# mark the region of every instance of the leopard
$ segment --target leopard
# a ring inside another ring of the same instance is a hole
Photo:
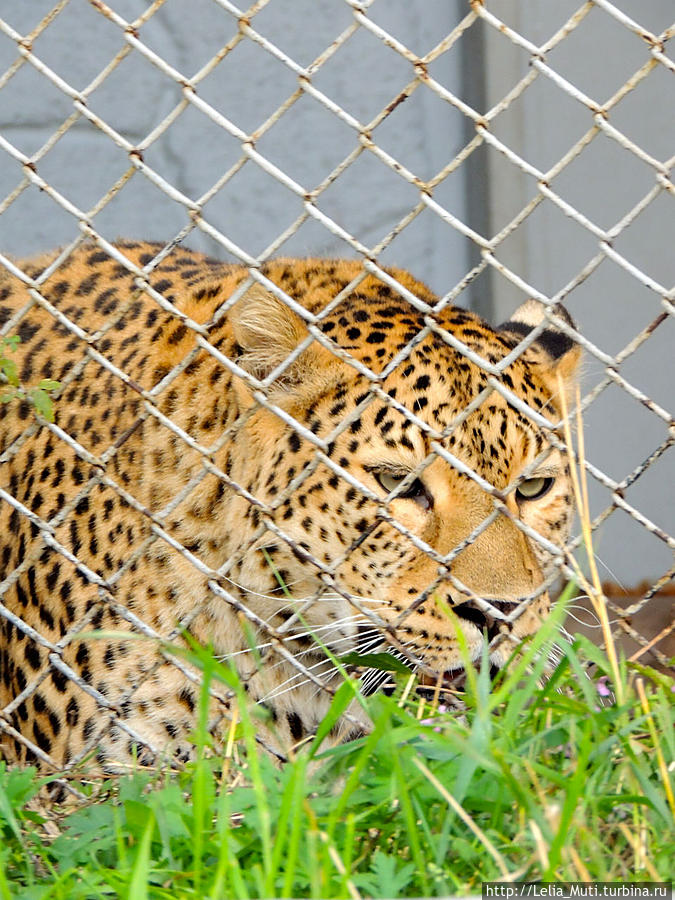
[[[252,266],[212,258],[183,246],[126,239],[110,245],[89,239],[76,247],[12,262],[0,277],[1,333],[20,337],[11,355],[21,387],[0,409],[0,754],[8,763],[54,773],[86,765],[98,772],[126,771],[132,765],[183,764],[194,754],[196,720],[203,714],[212,744],[222,747],[244,696],[260,713],[254,722],[260,742],[281,760],[317,733],[346,671],[374,690],[382,673],[357,661],[386,653],[403,660],[427,684],[443,681],[484,658],[499,670],[550,615],[549,573],[570,532],[574,506],[569,457],[560,435],[565,405],[574,396],[581,351],[567,310],[529,298],[499,327],[437,295],[406,271],[361,259],[277,258]],[[366,732],[368,716],[355,700],[329,729],[337,741]],[[55,381],[51,414],[32,405],[26,385]],[[239,688],[213,677],[205,696],[203,653],[238,677]],[[351,670],[339,663],[357,654]]]

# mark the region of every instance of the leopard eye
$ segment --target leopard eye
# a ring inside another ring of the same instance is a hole
[[[423,484],[420,479],[415,479],[403,492],[398,494],[395,499],[411,499],[424,509],[429,509],[431,505],[431,501],[427,492]],[[374,476],[379,484],[388,494],[394,490],[402,483],[409,473],[397,474],[385,470],[383,471],[375,472]]]
[[[538,499],[548,492],[554,482],[554,478],[539,477],[527,479],[520,484],[516,490],[516,496],[520,499],[529,501]]]

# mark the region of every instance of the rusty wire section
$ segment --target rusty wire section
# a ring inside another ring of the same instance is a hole
[[[28,158],[0,134],[0,148],[22,165],[23,178],[0,204],[0,216],[31,184],[39,187],[72,217],[80,233],[41,275],[32,279],[0,252],[0,263],[24,283],[31,301],[1,329],[4,336],[13,334],[34,302],[45,308],[81,342],[81,362],[66,378],[64,388],[93,360],[142,396],[141,420],[153,417],[203,458],[203,469],[165,509],[151,516],[151,534],[111,579],[103,579],[54,537],[58,527],[95,485],[105,484],[139,512],[150,515],[127,488],[115,482],[106,469],[127,435],[95,457],[59,426],[43,421],[27,425],[25,439],[39,427],[48,429],[98,472],[48,522],[31,512],[0,483],[0,498],[37,526],[42,543],[73,563],[104,600],[140,634],[159,641],[159,634],[136,614],[119,606],[114,595],[117,581],[157,541],[165,541],[207,578],[210,589],[244,616],[302,676],[328,692],[334,690],[284,647],[287,627],[273,628],[227,590],[232,558],[216,572],[172,537],[165,525],[172,512],[208,474],[216,476],[258,508],[261,523],[243,554],[266,532],[294,547],[294,540],[273,521],[273,511],[321,464],[381,506],[378,514],[438,564],[438,580],[420,588],[420,603],[444,580],[499,620],[514,621],[522,609],[506,612],[477,597],[448,571],[454,558],[500,515],[510,515],[502,495],[439,444],[494,391],[499,392],[547,432],[553,446],[561,446],[549,422],[512,395],[498,377],[539,334],[546,322],[497,364],[486,361],[440,328],[434,316],[482,272],[493,267],[530,297],[538,299],[548,308],[547,319],[572,337],[603,366],[604,377],[581,401],[582,412],[612,383],[619,386],[670,427],[670,436],[620,482],[583,459],[587,473],[611,491],[612,503],[592,521],[594,530],[619,508],[673,550],[675,539],[624,499],[626,490],[673,444],[673,416],[623,377],[620,367],[667,317],[675,316],[674,291],[631,263],[614,248],[617,236],[663,192],[675,193],[671,174],[675,159],[657,160],[610,123],[613,107],[657,66],[675,73],[675,63],[665,52],[672,31],[654,35],[606,0],[584,3],[570,20],[542,46],[535,46],[478,2],[468,3],[466,17],[421,58],[407,48],[403,36],[388,33],[368,16],[373,0],[344,0],[354,13],[352,22],[309,66],[301,66],[256,29],[256,15],[271,0],[260,0],[244,11],[227,0],[215,0],[223,15],[238,22],[237,34],[191,78],[176,70],[143,42],[143,26],[165,2],[154,0],[136,21],[127,21],[102,0],[89,0],[93,9],[117,26],[125,45],[82,91],[67,83],[32,50],[34,41],[70,2],[60,0],[31,34],[21,35],[0,17],[0,30],[16,44],[17,60],[0,78],[0,91],[22,66],[31,66],[72,101],[72,112],[41,149]],[[439,455],[474,480],[493,498],[494,511],[462,545],[443,556],[394,519],[387,505],[328,455],[328,446],[374,399],[395,408],[425,433],[434,452],[410,478],[415,478]],[[215,446],[203,447],[161,412],[156,402],[202,349],[249,384],[259,405],[269,408],[315,447],[314,460],[271,505],[258,500],[213,464],[213,452],[230,437],[226,432]],[[255,282],[280,297],[305,320],[309,336],[283,365],[260,381],[210,345],[207,329],[184,315],[150,285],[151,274],[167,253],[194,230],[201,230],[249,269],[249,276],[220,311],[223,316]],[[135,286],[194,333],[195,349],[149,391],[140,389],[96,347],[102,336],[116,324],[114,315],[102,330],[92,335],[46,301],[40,288],[77,247],[89,238],[133,275]],[[381,389],[382,378],[408,357],[418,340],[433,331],[486,371],[488,385],[446,432],[435,431]],[[369,272],[390,285],[424,317],[425,329],[400,352],[382,375],[377,375],[334,344],[321,330],[321,321]],[[268,387],[313,339],[357,369],[370,382],[370,395],[326,438],[319,438],[269,401]],[[551,308],[587,279],[607,256],[658,297],[663,312],[613,357],[557,317]],[[427,208],[479,247],[481,261],[433,307],[411,294],[382,269],[377,259],[402,230]],[[544,296],[498,260],[499,247],[546,197],[593,236],[598,251],[557,296]],[[490,238],[477,233],[437,202],[433,191],[483,143],[492,146],[517,169],[535,178],[539,193],[497,234]],[[601,133],[651,167],[654,185],[611,229],[602,229],[559,196],[552,186],[557,176]],[[264,276],[260,268],[311,217],[363,259],[363,271],[325,310],[315,315],[303,309]],[[645,41],[646,63],[602,106],[553,69],[546,55],[581,25],[595,4]],[[424,181],[377,145],[377,129],[399,103],[417,91],[431,91],[473,123],[475,133],[456,157],[430,180]],[[428,65],[450,49],[479,17],[488,28],[498,29],[529,56],[530,69],[485,115],[479,114],[430,75]],[[417,201],[376,246],[366,246],[320,210],[318,202],[324,192],[361,154],[370,154],[419,191]],[[491,126],[536,79],[547,79],[588,110],[588,131],[547,171],[539,171],[496,137]],[[256,149],[260,139],[306,92],[353,130],[357,145],[319,185],[299,184]],[[297,89],[250,135],[196,93],[201,81],[241,42],[253,41],[297,77]],[[409,64],[410,80],[370,122],[359,122],[313,83],[314,76],[358,29],[366,29]],[[304,211],[256,258],[210,223],[203,207],[246,165],[258,167],[301,198]],[[191,106],[240,143],[240,158],[197,200],[190,199],[146,163],[143,154]],[[189,224],[148,264],[138,268],[96,230],[96,217],[137,171],[188,212]],[[134,145],[90,108],[88,98],[133,50],[141,55],[181,89],[181,102],[141,141]],[[62,136],[85,118],[127,154],[130,167],[92,209],[82,210],[40,176],[40,161]],[[115,706],[62,661],[63,647],[90,628],[93,611],[54,643],[20,620],[1,601],[29,564],[28,560],[15,569],[0,573],[0,615],[48,652],[49,664],[93,697],[110,716],[137,688],[130,687]],[[627,610],[608,603],[617,616],[617,626],[666,666],[665,654],[631,627],[628,618],[649,603],[674,577],[671,568]],[[43,750],[11,726],[11,713],[36,691],[51,670],[46,666],[4,710],[0,710],[0,729],[26,744],[38,758],[50,762]],[[572,576],[568,555],[580,546],[577,536],[564,553],[515,518],[513,523],[552,555],[557,570],[540,589],[545,591],[559,575]],[[342,558],[329,565],[304,553],[327,589],[341,593],[334,574]],[[200,674],[174,655],[165,656],[198,684]],[[360,614],[377,623],[379,617],[353,597],[348,597]],[[189,625],[202,607],[196,607],[189,617],[176,624],[174,636]],[[119,719],[118,725],[140,744],[149,742]],[[78,759],[97,744],[96,732]]]

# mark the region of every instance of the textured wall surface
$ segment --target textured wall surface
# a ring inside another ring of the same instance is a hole
[[[309,190],[314,189],[359,143],[354,131],[309,95],[302,96],[256,144],[258,151]],[[257,130],[297,88],[296,75],[252,40],[243,41],[201,82],[197,93],[247,134]],[[321,69],[312,83],[363,124],[373,119],[412,78],[412,66],[362,28]],[[206,204],[205,218],[252,255],[260,254],[302,211],[301,200],[250,161]],[[368,246],[376,245],[416,203],[419,192],[366,152],[325,192],[318,206]],[[202,196],[242,156],[239,143],[195,108],[188,108],[143,154],[146,162],[193,201]],[[440,171],[462,146],[463,117],[428,91],[417,91],[377,130],[377,142],[423,179]],[[88,106],[130,141],[139,144],[181,100],[180,88],[138,53],[133,51],[91,96]],[[211,0],[169,0],[142,28],[142,41],[184,75],[190,78],[237,33],[237,21]],[[35,42],[34,52],[73,87],[83,90],[125,44],[122,33],[84,0],[73,0]],[[87,120],[79,120],[37,165],[41,175],[74,203],[88,211],[129,167],[127,154]],[[354,21],[349,6],[337,0],[274,0],[255,17],[255,28],[304,67],[317,57]],[[72,101],[27,64],[0,91],[0,131],[27,156],[37,151],[72,112]],[[427,211],[402,233],[382,259],[409,268],[439,292],[446,292],[466,273],[467,240]],[[169,239],[189,221],[185,210],[138,173],[94,221],[108,239],[119,235]],[[31,187],[0,217],[0,240],[5,253],[33,252],[68,241],[77,233],[77,222],[36,189]],[[425,14],[403,0],[387,0],[378,19],[421,54],[435,45],[458,22],[458,2],[425,0]],[[280,251],[287,255],[354,255],[352,250],[311,219]],[[27,34],[53,5],[52,0],[0,0],[0,14],[20,33]],[[465,180],[458,176],[441,186],[437,199],[465,219]],[[435,75],[451,88],[459,88],[461,64],[459,47],[437,61]],[[0,160],[0,197],[6,196],[21,180],[20,166],[2,153]],[[142,0],[116,0],[110,6],[131,21],[148,7]],[[0,72],[16,60],[16,45],[0,33]],[[224,254],[205,234],[195,233],[187,241],[197,249]]]
[[[656,184],[654,167],[604,134],[599,134],[550,184],[565,201],[602,229],[614,227]],[[598,7],[546,57],[553,69],[600,105],[607,103],[650,58],[646,42]],[[553,296],[568,284],[598,252],[598,238],[546,199],[500,248],[499,258],[545,295]],[[608,257],[565,301],[584,335],[605,353],[615,356],[666,308],[660,296]],[[546,172],[594,125],[588,109],[548,79],[539,77],[498,121],[496,134],[532,165]],[[614,383],[595,399],[585,415],[587,459],[616,481],[622,480],[668,438],[668,425]],[[671,165],[675,149],[675,77],[663,65],[657,65],[613,106],[607,121],[649,156]],[[600,527],[594,548],[601,563],[601,577],[632,587],[643,579],[653,579],[673,567],[673,551],[620,508]],[[631,264],[672,291],[675,280],[675,196],[671,187],[653,200],[613,242],[613,247]],[[618,370],[627,381],[672,414],[675,383],[675,320],[671,314]],[[667,532],[675,534],[675,449],[672,445],[625,493],[625,499]],[[536,181],[492,151],[489,156],[490,230],[497,233],[537,192]],[[580,6],[573,0],[559,2],[504,0],[498,12],[507,23],[538,46],[545,43]],[[486,34],[488,107],[505,95],[504,85],[514,84],[528,72],[528,56],[491,28]],[[674,8],[671,0],[622,0],[619,9],[657,34],[672,25]],[[507,279],[496,277],[491,294],[498,318],[505,318],[522,295]],[[588,391],[603,379],[603,363],[586,353],[584,387]],[[611,503],[610,491],[591,478],[591,505],[594,515]]]
[[[29,64],[0,83],[0,134],[27,156],[38,154],[37,172],[72,203],[89,213],[130,167],[128,153],[82,116],[50,147],[51,137],[73,113],[72,100]],[[248,39],[235,47],[199,85],[198,94],[247,134],[255,133],[297,89],[297,76],[262,47]],[[311,191],[359,144],[355,131],[306,93],[255,142],[260,153]],[[204,218],[253,256],[260,254],[302,213],[302,200],[250,160],[204,204]],[[411,81],[413,67],[363,27],[320,68],[312,83],[363,124],[372,120]],[[318,199],[317,206],[366,245],[374,247],[417,204],[419,191],[366,151]],[[199,200],[242,157],[239,142],[190,105],[142,153],[148,165],[190,199]],[[597,239],[545,200],[499,249],[498,257],[544,294],[553,295],[597,252]],[[567,201],[603,227],[610,227],[650,188],[654,170],[602,135],[559,175],[555,187]],[[494,122],[494,133],[533,165],[545,169],[555,163],[591,124],[588,110],[541,76]],[[467,141],[467,119],[428,89],[409,96],[375,131],[377,144],[423,180],[444,168]],[[582,26],[550,53],[550,63],[599,103],[610,97],[647,58],[645,43],[601,9],[595,9]],[[87,106],[132,144],[141,145],[181,101],[180,87],[134,49],[88,97]],[[567,302],[585,335],[613,355],[658,314],[660,299],[612,261],[605,261]],[[491,149],[480,153],[480,164],[463,165],[434,190],[434,198],[457,218],[495,234],[536,192],[536,181]],[[121,30],[84,0],[72,0],[33,43],[34,53],[71,87],[84,91],[126,44]],[[433,77],[470,103],[483,91],[486,110],[528,71],[529,55],[499,32],[480,23],[429,68]],[[140,31],[143,42],[182,74],[192,78],[237,32],[237,22],[212,0],[168,0]],[[634,399],[612,385],[594,403],[587,415],[588,459],[614,478],[621,479],[666,437],[666,425]],[[11,196],[23,182],[21,164],[0,148],[0,251],[21,256],[68,242],[78,234],[78,221],[33,184]],[[477,253],[467,239],[426,209],[383,251],[382,262],[405,266],[441,294],[451,289],[466,274]],[[272,0],[254,17],[255,28],[303,67],[319,56],[354,21],[349,6],[339,0]],[[92,220],[101,235],[171,239],[190,221],[187,210],[137,171]],[[617,105],[611,121],[657,159],[669,159],[675,146],[672,73],[659,66]],[[661,575],[673,561],[668,547],[619,510],[603,526],[597,551],[613,577],[629,585]],[[381,0],[372,7],[372,17],[416,53],[427,53],[466,13],[469,5],[457,0]],[[618,238],[617,249],[664,285],[674,284],[673,195],[662,195]],[[675,325],[671,317],[622,367],[622,374],[662,406],[673,404]],[[675,478],[672,446],[627,493],[627,499],[672,534]],[[543,43],[579,5],[569,0],[504,0],[494,9],[533,43]],[[502,320],[524,296],[509,282],[493,272],[484,274],[458,299]],[[355,255],[351,248],[311,218],[278,250],[285,255]],[[0,17],[25,36],[54,5],[53,0],[0,0]],[[621,6],[657,32],[667,27],[673,0],[626,0]],[[16,43],[0,32],[0,78],[17,60]],[[224,248],[198,229],[188,236],[187,244],[225,258]],[[143,0],[112,0],[114,11],[131,20],[148,8]],[[600,381],[603,367],[590,356],[586,365],[586,388]],[[594,512],[610,503],[609,491],[593,485]]]

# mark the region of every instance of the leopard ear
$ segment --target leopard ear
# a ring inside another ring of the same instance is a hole
[[[543,364],[551,382],[552,393],[556,393],[558,376],[562,378],[569,400],[571,400],[577,381],[582,353],[581,348],[567,333],[550,324],[541,333],[533,345],[543,354]],[[518,342],[545,320],[545,306],[541,302],[530,299],[520,306],[514,313],[511,319],[499,326],[498,330],[510,333]],[[572,328],[576,328],[574,321],[565,308],[559,303],[553,307],[554,314]]]
[[[256,283],[244,295],[233,308],[229,317],[235,340],[242,351],[237,363],[256,378],[263,379],[286,359],[308,334],[302,319],[272,293]],[[288,384],[300,377],[296,360],[279,379],[279,386]]]
[[[305,322],[280,299],[256,282],[234,306],[228,317],[234,339],[240,350],[236,363],[255,377],[262,380],[287,359],[309,335]],[[307,403],[335,380],[339,360],[329,351],[315,340],[277,376],[269,390],[278,404],[287,405],[302,397]],[[234,385],[241,402],[246,406],[254,402],[248,385],[240,378],[234,378]]]

